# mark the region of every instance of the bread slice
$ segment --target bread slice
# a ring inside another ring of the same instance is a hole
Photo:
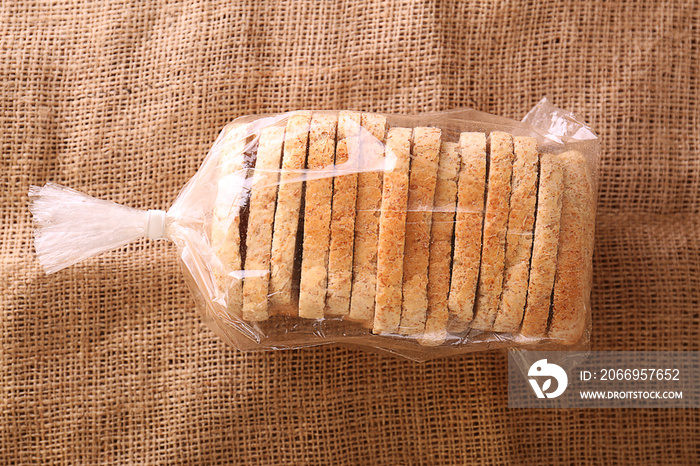
[[[458,184],[458,199],[456,219],[451,284],[448,305],[453,322],[451,326],[455,331],[464,330],[472,319],[481,255],[481,250],[486,170],[486,137],[484,133],[466,132],[460,135],[459,146],[462,164]]]
[[[407,204],[408,196],[410,156],[410,147],[412,130],[408,128],[393,127],[387,132],[385,166],[378,248],[377,267],[377,288],[373,326],[373,332],[377,334],[394,333],[398,330],[401,314],[403,263]]]
[[[505,248],[511,188],[511,182],[513,159],[513,149],[512,138],[509,134],[502,132],[492,132],[490,136],[490,155],[489,176],[482,246],[482,256],[476,306],[476,314],[471,327],[482,330],[491,330],[498,308],[502,292],[505,258]]]
[[[457,198],[457,185],[460,162],[459,145],[455,143],[443,142],[441,146],[433,208],[429,253],[430,257],[428,276],[428,311],[424,334],[419,340],[420,344],[432,346],[439,345],[445,341],[447,325],[449,315],[447,304],[449,288],[452,257],[452,239]]]
[[[580,340],[584,332],[591,290],[595,219],[595,198],[594,183],[583,154],[577,151],[570,151],[560,155],[564,170],[564,193],[562,202],[561,225],[555,282],[554,286],[552,319],[549,330],[549,337],[558,340],[565,344],[573,344]]]
[[[228,312],[237,318],[241,318],[242,298],[240,236],[240,211],[247,199],[248,193],[246,185],[247,171],[245,157],[246,148],[252,137],[250,125],[234,124],[223,138],[220,147],[221,154],[218,165],[218,188],[212,216],[211,233],[211,244],[214,255],[219,261],[213,265],[213,273],[217,287],[225,294]]]
[[[402,314],[399,332],[405,335],[421,335],[425,328],[426,314],[428,306],[428,297],[427,293],[430,238],[432,219],[432,212],[437,176],[441,139],[441,129],[432,127],[416,127],[413,131],[412,156],[409,180],[409,188],[403,268],[403,289]]]
[[[537,191],[538,163],[537,144],[535,138],[525,137],[513,137],[514,153],[511,200],[506,241],[503,290],[498,312],[493,327],[494,332],[518,332],[522,320],[526,301],[533,236]]]
[[[270,304],[285,315],[298,315],[292,292],[292,278],[303,183],[303,177],[300,173],[305,167],[311,112],[303,111],[291,115],[287,122],[281,173],[275,214],[271,261],[271,275],[269,287],[270,293]]]
[[[268,319],[268,287],[270,275],[270,263],[272,240],[272,230],[278,186],[280,162],[283,147],[285,126],[281,124],[276,124],[263,129],[260,134],[255,168],[252,181],[246,243],[245,275],[243,285],[243,319],[247,321],[261,321]]]
[[[329,114],[314,113],[311,119],[309,137],[308,169],[305,194],[305,204],[303,250],[301,270],[299,306],[299,316],[303,318],[318,319],[323,318],[327,284],[327,268],[330,233],[331,207],[333,186],[332,169],[334,161],[337,121],[337,117]]]
[[[562,206],[562,196],[564,187],[562,167],[556,155],[542,154],[540,161],[540,174],[537,213],[526,308],[523,319],[520,334],[530,338],[542,338],[546,336],[547,325],[549,317],[553,285],[557,263],[557,252],[560,235],[560,218]]]
[[[326,315],[333,316],[344,316],[349,312],[353,261],[354,231],[357,188],[357,170],[359,155],[359,130],[361,122],[361,113],[344,111],[339,113],[338,128],[338,139],[335,158],[336,174],[334,179],[331,224],[331,232],[328,271],[328,285],[326,307]]]
[[[382,192],[382,173],[380,169],[384,155],[384,145],[387,127],[387,118],[379,114],[363,113],[361,118],[360,143],[361,164],[358,176],[353,264],[352,293],[348,320],[359,322],[368,328],[372,326],[375,302],[376,286],[377,249]]]

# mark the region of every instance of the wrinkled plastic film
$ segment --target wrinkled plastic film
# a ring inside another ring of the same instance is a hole
[[[142,211],[108,201],[95,198],[51,182],[42,187],[31,186],[29,194],[32,203],[30,209],[37,227],[35,238],[35,248],[39,261],[46,273],[52,273],[79,262],[107,251],[112,250],[145,236],[157,239],[165,236],[165,217],[163,211]]]

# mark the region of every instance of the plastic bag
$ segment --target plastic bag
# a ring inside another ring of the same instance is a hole
[[[242,350],[293,348],[331,343],[382,350],[417,360],[490,348],[579,349],[588,345],[590,328],[590,294],[599,142],[596,135],[579,119],[543,100],[520,122],[467,109],[409,116],[341,111],[304,111],[238,118],[223,129],[200,168],[167,211],[141,211],[94,198],[54,184],[30,188],[31,208],[37,226],[35,247],[47,274],[144,236],[169,239],[177,245],[183,270],[205,322],[226,342]]]

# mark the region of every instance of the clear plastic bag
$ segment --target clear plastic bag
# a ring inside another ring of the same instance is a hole
[[[200,168],[167,211],[141,211],[99,200],[53,184],[30,190],[36,225],[36,250],[43,268],[50,273],[143,236],[169,239],[177,245],[184,272],[204,320],[224,341],[242,350],[293,348],[324,344],[350,345],[386,351],[416,360],[489,348],[580,349],[589,343],[593,239],[599,143],[596,135],[579,119],[543,100],[520,122],[467,109],[409,116],[343,111],[304,111],[238,118],[223,129]]]

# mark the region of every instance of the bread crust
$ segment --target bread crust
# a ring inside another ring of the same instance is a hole
[[[563,169],[556,155],[543,154],[540,158],[540,173],[537,214],[536,221],[526,307],[520,332],[524,336],[531,338],[542,338],[546,336],[547,325],[549,317],[553,285],[557,266],[557,252],[560,239],[560,219],[562,211],[562,197],[564,188]]]
[[[358,176],[353,263],[352,293],[348,320],[359,322],[368,328],[372,326],[376,291],[377,246],[379,231],[379,220],[381,209],[383,175],[380,170],[368,171],[380,164],[384,154],[384,145],[387,127],[387,118],[379,114],[363,113],[361,119],[362,128],[360,134],[361,171]]]
[[[447,304],[450,282],[452,255],[452,239],[457,199],[457,186],[460,163],[459,145],[455,143],[443,142],[441,146],[434,200],[434,204],[430,237],[430,258],[428,274],[428,310],[424,333],[419,340],[422,345],[434,346],[442,344],[446,340],[448,318],[449,314]]]
[[[334,162],[337,122],[337,117],[333,115],[314,113],[310,124],[308,157],[307,164],[308,174],[315,179],[306,180],[304,216],[304,231],[299,300],[299,316],[303,318],[318,319],[323,318],[327,285],[327,267],[330,232],[331,209],[333,180],[332,167]],[[328,171],[327,175],[321,172]]]
[[[329,316],[344,316],[349,312],[352,276],[355,216],[357,189],[357,168],[359,156],[359,130],[361,122],[361,115],[357,112],[341,111],[339,115],[338,124],[338,139],[335,158],[336,174],[334,181],[331,220],[331,229],[328,274],[328,284],[325,314]]]
[[[272,240],[272,231],[278,186],[280,162],[284,138],[285,127],[281,123],[263,129],[260,133],[255,169],[253,174],[251,188],[249,216],[246,238],[245,276],[243,283],[243,319],[247,321],[260,321],[265,320],[269,317],[268,306],[268,287],[270,275],[270,263]]]
[[[403,268],[402,303],[402,314],[399,333],[406,335],[421,335],[425,328],[426,314],[428,306],[428,296],[427,292],[431,223],[432,225],[432,212],[437,176],[441,139],[441,129],[432,127],[415,127],[413,131],[411,166],[409,178],[409,187]]]
[[[503,132],[492,132],[490,136],[490,156],[489,175],[482,245],[482,256],[476,305],[476,314],[471,327],[482,330],[491,330],[498,308],[502,292],[505,258],[505,248],[509,210],[513,157],[513,147],[511,135]]]
[[[583,154],[577,151],[569,151],[559,156],[564,170],[564,192],[562,201],[561,222],[556,276],[554,286],[552,319],[548,334],[550,338],[560,340],[565,344],[573,344],[580,340],[584,332],[590,296],[595,223],[595,198],[594,183]]]
[[[453,329],[457,331],[465,329],[472,319],[481,254],[481,247],[485,190],[486,158],[486,137],[484,133],[466,132],[460,135],[459,147],[461,158],[461,169],[459,174],[457,207],[451,284],[448,303]]]
[[[538,173],[538,157],[536,139],[529,137],[513,137],[514,155],[511,198],[506,241],[503,289],[498,312],[493,327],[494,332],[518,332],[523,317],[527,294],[534,228]]]
[[[303,111],[291,115],[286,126],[282,165],[280,176],[274,223],[271,262],[271,276],[269,285],[270,295],[270,305],[278,310],[284,315],[294,316],[298,314],[297,307],[292,295],[292,278],[303,183],[303,177],[298,173],[305,168],[311,112]]]
[[[380,221],[377,264],[377,289],[375,303],[375,312],[372,331],[377,334],[394,333],[398,330],[401,313],[403,264],[405,233],[406,213],[408,197],[411,135],[413,131],[409,128],[392,127],[387,133],[384,180]]]

